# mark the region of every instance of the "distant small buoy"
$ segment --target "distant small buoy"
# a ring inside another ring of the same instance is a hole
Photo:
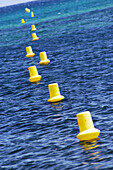
[[[31,82],[37,82],[41,80],[41,77],[38,73],[36,66],[32,66],[28,68],[29,70],[30,77],[29,80]]]
[[[39,40],[39,39],[36,34],[37,33],[33,33],[32,36],[33,40],[32,38],[32,41]]]
[[[89,111],[87,111],[85,112],[79,113],[75,116],[77,116],[77,119],[79,127],[80,132],[77,136],[77,138],[81,141],[88,140],[97,139],[100,133],[100,130],[99,130],[95,128],[94,127],[93,121],[91,117],[91,115]]]
[[[31,29],[32,27],[31,31],[36,31],[37,30],[35,26],[36,25],[31,25]]]
[[[39,64],[44,65],[46,65],[50,63],[50,61],[51,60],[47,59],[47,55],[45,51],[44,52],[40,52],[40,58],[41,62],[40,60]]]
[[[34,13],[32,11],[31,13],[31,17],[34,17]]]
[[[21,22],[22,24],[26,22],[25,21],[24,19],[21,19]]]
[[[28,14],[30,11],[30,9],[26,8],[25,9],[25,10]]]
[[[29,47],[26,47],[26,51],[27,55],[26,56],[27,58],[32,57],[36,54],[34,53],[33,52],[31,46],[27,46]]]
[[[56,102],[60,101],[64,99],[64,95],[63,97],[60,93],[60,91],[57,83],[52,83],[54,84],[49,84],[48,86],[50,97],[48,100],[48,102]]]

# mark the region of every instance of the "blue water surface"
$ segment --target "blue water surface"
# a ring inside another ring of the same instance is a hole
[[[58,0],[42,1],[38,1],[0,8],[0,82],[1,86],[0,95],[0,121],[0,169],[31,170],[31,169],[42,170],[72,170],[109,169],[113,169],[113,93],[113,0]],[[76,117],[77,113],[88,110],[91,112],[95,127],[101,130],[99,139],[89,142],[81,142],[75,137],[79,133],[79,129]],[[48,89],[48,84],[58,82],[61,93],[65,98],[63,101],[52,104],[48,103],[49,94]],[[42,80],[38,83],[33,84],[28,81],[29,77],[28,66],[37,65],[38,73],[42,76]],[[40,66],[39,63],[40,60],[39,53],[45,50],[51,62],[46,66]],[[36,33],[39,37],[39,41],[32,41],[31,25],[34,23],[37,29]],[[36,55],[31,59],[26,57],[26,46],[32,46],[33,51]],[[35,18],[31,18],[30,14],[25,12],[26,7],[30,8],[34,13]],[[25,24],[21,24],[21,18],[25,18]]]

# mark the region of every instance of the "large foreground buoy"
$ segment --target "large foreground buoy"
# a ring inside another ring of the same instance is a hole
[[[95,139],[98,138],[99,134],[100,134],[100,130],[96,129],[94,126],[93,121],[91,117],[91,115],[89,111],[84,112],[80,113],[79,113],[75,116],[77,116],[77,119],[79,127],[80,132],[77,136],[77,137],[80,141],[89,140]]]

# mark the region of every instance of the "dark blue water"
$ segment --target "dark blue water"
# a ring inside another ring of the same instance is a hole
[[[62,0],[54,1],[40,1],[8,7],[0,8],[0,82],[1,86],[0,95],[0,157],[0,169],[31,170],[31,169],[42,170],[74,170],[78,169],[82,170],[99,169],[113,169],[113,81],[113,4],[112,0],[103,1],[89,0],[83,0],[79,1],[71,0]],[[76,116],[77,113],[87,110],[90,111],[96,128],[100,129],[101,132],[98,140],[91,142],[79,142],[76,136],[79,132]],[[53,104],[48,103],[49,94],[48,91],[48,84],[58,82],[62,95],[66,97],[63,101]],[[28,81],[29,77],[28,67],[36,64],[39,74],[43,77],[39,84],[33,84]],[[46,66],[39,66],[39,52],[46,51],[51,63]],[[35,24],[37,30],[36,32],[40,39],[37,41],[32,42],[31,29],[31,24]],[[36,55],[31,59],[26,58],[26,54],[25,47],[31,45]],[[33,10],[35,17],[31,18],[29,14],[24,11],[25,6]],[[21,18],[25,18],[26,24],[21,24]]]

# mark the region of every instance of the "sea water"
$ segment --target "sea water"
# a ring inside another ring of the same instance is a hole
[[[0,8],[0,85],[1,83],[0,97],[0,169],[8,169],[29,170],[33,169],[40,170],[64,170],[68,169],[72,170],[81,169],[104,169],[108,170],[113,168],[113,84],[113,0],[60,0],[42,1],[38,1]],[[81,142],[75,137],[79,133],[79,129],[76,117],[76,113],[89,110],[91,113],[95,127],[101,130],[99,138],[91,142]],[[47,102],[49,97],[48,86],[50,83],[58,83],[61,93],[65,98],[63,101],[51,104]],[[38,84],[33,84],[28,81],[29,77],[28,66],[37,65],[38,73],[42,76],[42,80]],[[46,66],[39,66],[40,59],[39,52],[46,51],[50,64]],[[32,41],[31,24],[35,24],[37,29],[36,33],[39,38],[39,41]],[[35,55],[32,59],[26,57],[25,47],[31,46]],[[34,13],[34,18],[31,18],[30,13],[25,12],[26,7],[31,9]],[[21,24],[21,18],[25,18],[25,24]]]

